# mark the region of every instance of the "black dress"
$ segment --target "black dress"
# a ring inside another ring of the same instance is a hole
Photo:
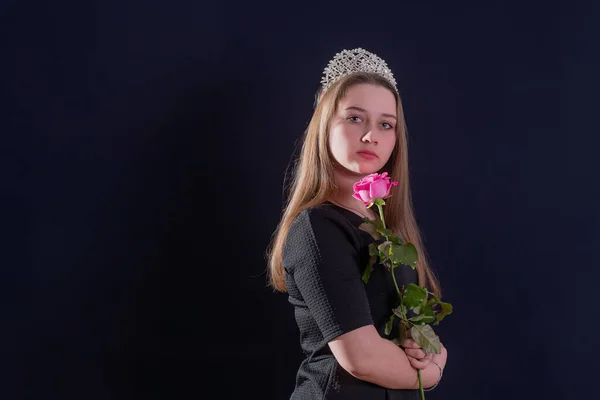
[[[354,377],[341,367],[330,351],[328,342],[345,333],[370,324],[374,325],[381,336],[385,337],[384,328],[398,299],[391,275],[382,265],[376,263],[368,283],[364,283],[361,278],[368,261],[368,245],[374,241],[372,236],[358,227],[363,222],[361,217],[332,203],[326,202],[319,206],[303,211],[293,222],[283,250],[283,263],[290,302],[294,307],[295,317],[300,333],[300,343],[305,357],[298,369],[295,387],[290,400],[351,400],[420,399],[419,390],[392,390]],[[417,273],[406,265],[395,269],[398,286],[417,283]]]

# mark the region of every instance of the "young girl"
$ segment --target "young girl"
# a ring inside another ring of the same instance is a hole
[[[387,172],[393,181],[399,182],[391,191],[384,207],[384,217],[388,227],[419,250],[419,259],[415,271],[406,265],[395,269],[398,286],[416,283],[441,296],[437,279],[429,268],[414,215],[410,194],[406,130],[401,102],[392,73],[381,58],[363,49],[338,52],[325,69],[313,116],[305,133],[301,153],[296,163],[291,190],[269,251],[270,262],[269,271],[270,283],[275,290],[288,293],[299,329],[301,347],[306,357],[299,367],[292,399],[420,399],[417,369],[421,371],[422,387],[429,388],[439,383],[448,353],[443,345],[441,354],[425,354],[412,339],[407,339],[400,348],[384,336],[384,327],[398,299],[390,273],[381,265],[375,265],[367,285],[360,279],[369,259],[368,246],[375,239],[360,227],[363,216],[374,220],[379,216],[353,197],[353,184],[369,174]]]

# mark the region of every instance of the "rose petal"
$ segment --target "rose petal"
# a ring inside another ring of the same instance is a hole
[[[357,193],[355,193],[351,196],[354,198],[362,202],[363,200],[359,194]]]
[[[368,189],[364,190],[361,190],[357,193],[359,193],[359,195],[363,201],[368,203],[369,202],[373,200],[373,198],[371,197]]]
[[[380,179],[372,183],[370,189],[370,195],[372,199],[381,198],[383,198],[389,194],[388,182],[384,180]]]

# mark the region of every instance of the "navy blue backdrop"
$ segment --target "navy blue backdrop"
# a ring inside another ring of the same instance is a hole
[[[597,345],[594,329],[600,214],[598,210],[598,100],[597,2],[561,2],[422,2],[289,4],[109,1],[42,3],[11,0],[1,5],[2,75],[2,139],[3,257],[0,284],[0,399],[134,399],[243,398],[284,399],[290,396],[300,358],[298,334],[287,298],[266,288],[264,252],[280,214],[284,174],[297,141],[308,122],[321,71],[333,54],[345,48],[364,47],[384,57],[396,75],[406,109],[415,207],[432,261],[455,312],[436,329],[450,353],[444,380],[427,399],[587,399],[596,397]]]

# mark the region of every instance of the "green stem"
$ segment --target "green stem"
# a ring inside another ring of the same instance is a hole
[[[394,267],[392,266],[390,269],[394,285],[397,293],[401,302],[402,302],[402,296],[397,283],[394,271]]]
[[[424,393],[421,377],[420,371],[421,370],[417,369],[417,373],[419,384],[419,388],[422,400],[425,400]],[[393,269],[392,268],[391,273],[396,290],[400,298],[400,303],[402,306],[402,298],[398,287]],[[408,328],[411,324],[407,317],[402,311],[401,306],[400,309],[400,313],[402,314],[402,318],[406,323],[407,321],[407,330]]]
[[[390,269],[393,281],[395,288],[400,300],[400,304],[402,304],[402,296],[397,283],[394,271],[393,265]],[[420,371],[421,370],[417,369],[417,373],[419,385],[419,388],[422,400],[425,400],[424,393]],[[384,229],[386,229],[385,219],[383,213],[382,205],[378,203],[374,203],[377,205],[379,213],[382,223]],[[403,318],[406,322],[410,324],[405,314],[400,310]],[[386,240],[390,240],[389,239],[386,234]]]
[[[394,271],[394,267],[393,264],[390,268],[391,273],[394,285],[397,293],[401,302],[402,302],[402,296],[397,283]],[[377,205],[382,223],[384,229],[386,229],[385,221],[383,212],[382,205],[378,203],[374,203]],[[390,239],[387,235],[385,237],[387,242]]]
[[[385,221],[383,213],[382,205],[378,203],[376,203],[376,204],[378,208],[381,220],[382,220],[384,230],[386,228]],[[386,235],[386,239],[388,239],[387,237]]]

